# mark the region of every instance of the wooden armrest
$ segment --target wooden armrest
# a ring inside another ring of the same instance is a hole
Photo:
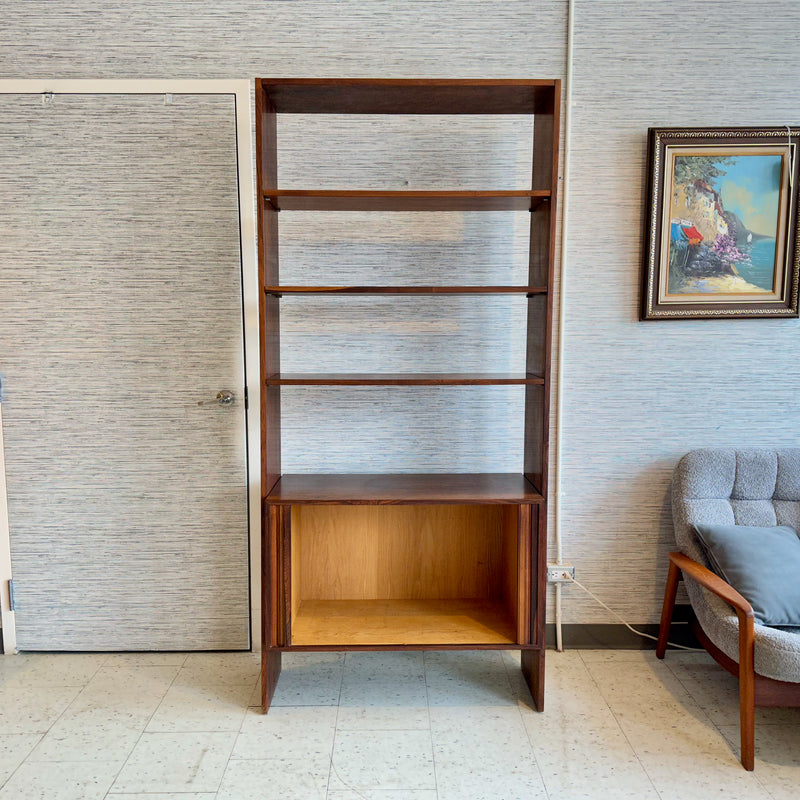
[[[689,577],[729,604],[737,611],[737,615],[754,618],[754,612],[750,603],[736,590],[720,577],[701,564],[679,552],[669,552],[669,558],[672,563],[681,570],[685,578]]]

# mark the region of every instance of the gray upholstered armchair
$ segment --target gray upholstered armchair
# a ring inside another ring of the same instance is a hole
[[[754,706],[800,706],[800,628],[763,625],[757,622],[750,602],[709,568],[709,563],[695,526],[757,526],[761,527],[788,526],[800,533],[800,448],[794,449],[705,449],[692,451],[679,462],[673,476],[672,503],[676,543],[681,552],[671,553],[657,653],[659,658],[664,658],[678,583],[682,574],[696,620],[695,631],[706,649],[722,666],[739,678],[740,694],[741,757],[743,766],[750,771],[754,768]]]

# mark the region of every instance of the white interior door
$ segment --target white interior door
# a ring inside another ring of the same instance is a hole
[[[3,416],[17,645],[22,650],[132,650],[247,649],[250,644],[248,526],[241,261],[240,252],[235,109],[233,95],[56,95],[50,103],[40,95],[0,96],[0,371],[4,378]],[[231,392],[232,403],[216,402],[218,392]]]

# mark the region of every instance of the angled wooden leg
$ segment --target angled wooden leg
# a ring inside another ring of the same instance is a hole
[[[265,506],[263,511],[262,560],[262,641],[261,694],[262,710],[266,713],[269,709],[281,669],[281,651],[275,648],[282,644],[281,637],[281,558],[282,528],[285,514],[282,506]]]
[[[262,653],[261,688],[262,709],[265,714],[269,709],[274,692],[277,684],[281,669],[281,652],[269,649],[264,649]]]
[[[533,650],[529,649],[521,651],[521,663],[522,671],[531,693],[536,710],[540,712],[544,710],[544,650]]]
[[[674,562],[670,561],[661,616],[659,634],[656,651],[656,655],[660,659],[664,658],[667,646],[680,575],[680,570]]]
[[[742,766],[749,771],[754,770],[754,705],[755,685],[754,662],[754,619],[751,612],[749,616],[737,611],[739,622],[739,675],[740,713],[741,759]]]

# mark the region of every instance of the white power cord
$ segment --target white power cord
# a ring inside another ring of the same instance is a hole
[[[657,641],[658,637],[639,631],[634,628],[621,616],[607,605],[591,591],[573,577],[565,576],[567,581],[575,584],[591,597],[601,606],[622,622],[632,633],[642,637]],[[694,648],[670,642],[666,643],[673,647],[693,652],[704,652],[703,648]]]

